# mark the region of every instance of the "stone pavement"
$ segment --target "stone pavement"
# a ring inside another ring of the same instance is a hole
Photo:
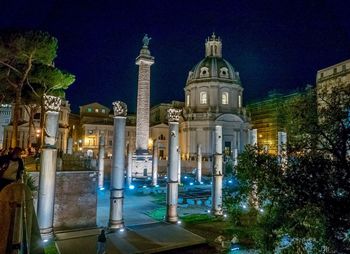
[[[179,248],[205,243],[205,239],[186,230],[179,225],[164,223],[166,222],[158,222],[148,224],[129,226],[122,232],[119,231],[107,234],[107,254],[154,253]],[[61,254],[95,254],[96,252],[97,236],[101,230],[98,229],[90,229],[90,230],[66,232],[56,234],[56,243]]]

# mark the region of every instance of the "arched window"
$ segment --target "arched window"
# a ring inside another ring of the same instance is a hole
[[[242,106],[242,99],[241,95],[238,95],[238,107],[241,108]]]
[[[200,104],[207,104],[207,92],[203,92],[205,91],[201,92],[200,93]]]
[[[226,67],[222,67],[220,70],[220,75],[219,73],[220,77],[225,78],[229,78],[229,76],[228,69]]]
[[[229,103],[228,92],[222,92],[222,103],[223,105],[227,105]]]
[[[190,105],[190,96],[188,93],[186,96],[186,106],[189,107]]]
[[[206,67],[202,67],[200,71],[200,77],[209,77],[209,69]]]

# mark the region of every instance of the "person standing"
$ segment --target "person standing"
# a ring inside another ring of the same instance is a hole
[[[24,171],[24,164],[22,159],[21,156],[22,149],[20,147],[16,147],[7,155],[0,156],[0,191],[6,186],[11,183],[15,182],[22,178],[22,175]]]
[[[105,230],[102,230],[100,235],[98,236],[97,249],[97,254],[105,254],[106,252],[105,253],[106,243],[106,239],[107,241],[105,234]]]

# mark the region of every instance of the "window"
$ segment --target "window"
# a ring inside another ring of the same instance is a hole
[[[320,74],[320,78],[323,78],[324,74],[323,72],[321,73]]]
[[[95,109],[95,112],[98,113],[99,111],[99,109]]]
[[[228,98],[228,92],[223,92],[222,95],[222,103],[223,105],[227,105],[229,101]]]
[[[241,108],[242,106],[242,99],[241,95],[238,95],[238,107]]]
[[[200,73],[200,77],[209,77],[209,69],[206,67],[202,67]]]
[[[90,134],[93,134],[93,130],[88,130],[89,135]]]
[[[187,94],[186,99],[186,106],[189,107],[190,105],[190,96],[191,95]]]
[[[229,70],[225,67],[224,67],[220,69],[220,73],[219,76],[223,78],[229,78],[228,71]]]
[[[207,104],[207,92],[200,92],[200,104]]]
[[[106,110],[104,109],[101,110],[102,113],[106,113]]]
[[[92,112],[92,109],[91,108],[87,108],[87,112]]]

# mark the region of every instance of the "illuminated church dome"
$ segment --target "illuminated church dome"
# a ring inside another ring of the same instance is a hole
[[[209,80],[207,79],[218,79],[223,82],[234,83],[240,85],[239,73],[235,71],[233,67],[229,62],[222,58],[222,44],[221,39],[213,34],[212,36],[207,38],[205,45],[205,58],[195,65],[193,69],[189,73],[186,85],[190,84],[194,82],[204,82]]]
[[[236,113],[241,111],[242,105],[242,100],[243,88],[240,80],[239,73],[235,71],[231,64],[222,57],[222,44],[221,39],[214,34],[207,38],[205,44],[205,58],[202,60],[189,72],[185,88],[185,111],[189,113],[199,113],[208,112],[213,113],[217,116],[223,113]]]

